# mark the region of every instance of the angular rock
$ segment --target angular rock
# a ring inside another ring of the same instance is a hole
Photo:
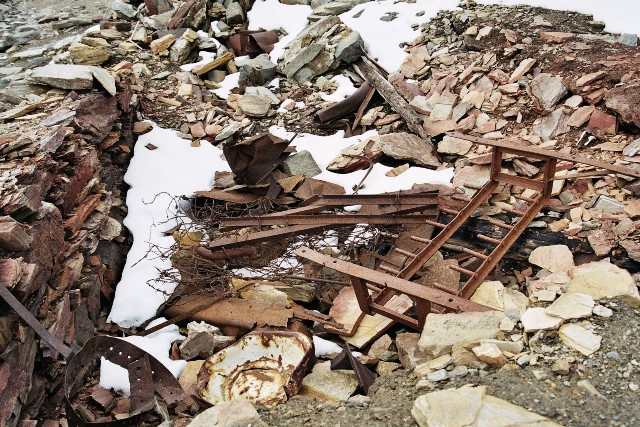
[[[177,37],[173,34],[166,34],[166,35],[155,40],[150,43],[150,48],[154,54],[159,54],[168,49],[175,41]]]
[[[127,18],[133,18],[136,16],[137,12],[136,8],[129,4],[121,0],[114,0],[110,6],[110,10]]]
[[[527,309],[529,302],[528,298],[523,294],[515,290],[505,288],[500,281],[488,281],[481,284],[470,299],[475,302],[495,309],[503,312],[510,319],[514,321],[518,321]]]
[[[613,135],[617,134],[617,121],[615,116],[607,114],[600,110],[595,109],[591,115],[587,128],[588,130],[598,129],[608,134]]]
[[[551,368],[553,372],[559,375],[568,375],[570,372],[570,368],[571,362],[567,359],[557,359],[553,364]]]
[[[540,123],[533,126],[534,133],[540,136],[545,142],[557,136],[566,133],[570,130],[568,125],[569,117],[563,112],[563,108],[559,108],[541,119]]]
[[[240,89],[243,90],[249,86],[262,86],[267,84],[275,78],[276,72],[276,65],[269,58],[269,54],[261,54],[245,63],[240,69],[239,84]]]
[[[632,276],[625,270],[620,268],[606,260],[584,264],[573,268],[569,273],[571,279],[567,287],[566,293],[580,293],[590,295],[594,300],[611,299],[619,299],[634,307],[640,307],[640,297],[638,289]]]
[[[372,162],[375,163],[382,157],[382,147],[379,136],[374,136],[364,140],[357,144],[346,148],[340,152],[340,154],[330,162],[326,169],[333,172],[341,173],[345,173],[368,168]],[[369,161],[364,160],[369,159]]]
[[[336,44],[335,51],[335,59],[341,61],[344,63],[350,63],[356,60],[362,55],[364,48],[364,42],[361,36],[358,32],[352,31],[344,37]]]
[[[29,249],[32,239],[27,233],[21,225],[10,216],[2,216],[0,219],[0,247],[10,251],[23,251]]]
[[[93,47],[80,43],[72,43],[69,47],[70,60],[75,64],[84,65],[99,65],[111,58],[110,53],[102,49]]]
[[[608,74],[604,71],[599,71],[597,72],[591,73],[581,76],[578,80],[577,78],[576,85],[579,87],[581,87],[591,83],[604,77]]]
[[[117,94],[116,83],[114,77],[106,70],[100,67],[94,66],[88,66],[93,76],[103,87],[110,95],[114,96]]]
[[[186,62],[191,54],[193,45],[193,42],[187,39],[188,38],[181,37],[174,42],[171,46],[169,50],[169,56],[171,61],[178,64],[182,64]]]
[[[452,137],[447,135],[438,143],[437,150],[439,153],[448,154],[463,155],[469,152],[469,151],[473,145],[471,142],[463,139]]]
[[[446,354],[419,365],[414,369],[414,373],[419,376],[425,376],[430,373],[439,370],[444,369],[448,366],[453,362],[453,358],[450,355]]]
[[[618,39],[618,43],[619,43],[632,47],[636,47],[638,44],[638,35],[636,34],[622,33]]]
[[[516,82],[531,69],[536,62],[536,60],[532,58],[527,58],[522,61],[519,65],[513,72],[509,78],[508,83],[512,83]]]
[[[256,427],[266,427],[267,425],[261,419],[259,414],[251,403],[251,402],[245,399],[234,399],[227,402],[220,403],[199,413],[186,427],[245,427],[249,426]]]
[[[623,149],[623,155],[630,157],[636,156],[640,151],[640,138],[634,140]]]
[[[226,9],[226,23],[231,26],[232,25],[236,25],[244,23],[244,11],[240,3],[234,1],[230,2]]]
[[[398,356],[403,367],[408,370],[413,370],[419,365],[427,361],[429,358],[427,353],[420,349],[418,343],[420,339],[420,334],[416,333],[401,333],[396,336],[396,347],[398,351]]]
[[[330,370],[330,362],[317,363],[313,368],[312,372],[305,377],[302,382],[301,394],[324,400],[337,402],[346,400],[354,393],[358,386],[358,381],[354,372],[350,370]]]
[[[429,141],[421,138],[416,135],[407,133],[393,133],[380,136],[380,141],[382,148],[384,154],[395,159],[412,161],[418,165],[430,168],[435,168],[441,165],[437,158],[433,153],[434,149],[433,144]]]
[[[494,344],[489,343],[485,343],[471,349],[479,360],[491,366],[499,368],[507,364],[507,359],[498,347]]]
[[[526,332],[533,332],[541,330],[553,330],[558,328],[563,323],[563,319],[558,317],[554,317],[547,314],[545,308],[541,307],[531,307],[523,315],[521,319],[523,327]]]
[[[299,175],[310,177],[316,176],[322,173],[322,171],[315,161],[311,153],[307,149],[288,156],[281,164],[284,172],[292,176]]]
[[[562,295],[548,307],[546,308],[546,312],[548,315],[561,318],[565,320],[579,318],[587,317],[591,316],[595,303],[592,297],[588,295],[579,293],[571,293]]]
[[[610,89],[606,94],[604,99],[607,108],[617,113],[620,117],[622,123],[629,125],[633,125],[640,128],[640,83],[632,83]]]
[[[566,271],[575,266],[572,253],[566,245],[552,245],[550,246],[546,246],[538,247],[532,251],[529,257],[529,262],[533,264],[548,270],[554,273]]]
[[[539,35],[542,40],[553,43],[562,43],[575,38],[575,34],[566,32],[541,32]]]
[[[589,356],[594,353],[599,349],[602,338],[583,327],[576,324],[566,324],[559,328],[558,332],[561,339],[564,344],[586,356]]]
[[[532,412],[524,408],[487,394],[485,386],[473,387],[469,386],[436,391],[418,397],[414,403],[411,413],[418,426],[425,427],[445,426],[450,427],[480,427],[484,426],[501,427],[561,427],[560,425],[546,418]]]
[[[93,75],[89,67],[82,65],[60,64],[51,64],[34,69],[31,75],[31,79],[38,83],[46,84],[53,87],[69,90],[84,90],[93,88]]]
[[[595,110],[595,107],[588,105],[590,106],[584,106],[579,108],[572,113],[568,121],[568,125],[572,127],[580,127],[589,121],[592,114]]]
[[[538,100],[543,108],[550,111],[567,93],[567,89],[563,82],[563,78],[560,76],[552,76],[551,74],[541,73],[532,80],[530,84],[530,88],[532,93]]]
[[[418,345],[420,349],[435,357],[450,352],[453,346],[469,347],[477,344],[483,339],[496,338],[500,332],[500,323],[505,318],[504,314],[494,311],[486,312],[468,312],[456,314],[431,314],[427,317]]]
[[[266,116],[269,110],[271,103],[270,99],[265,97],[254,95],[244,95],[239,98],[238,105],[245,114],[250,117],[262,117]]]

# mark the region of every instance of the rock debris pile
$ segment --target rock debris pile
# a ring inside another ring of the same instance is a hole
[[[640,316],[637,277],[640,267],[640,56],[635,34],[610,34],[592,16],[521,6],[511,8],[465,2],[427,17],[414,13],[413,40],[403,40],[404,55],[396,70],[383,68],[366,31],[346,24],[365,17],[366,1],[115,0],[105,8],[90,2],[28,11],[20,2],[0,3],[0,285],[12,296],[0,305],[0,390],[0,426],[61,426],[134,419],[137,425],[187,426],[331,424],[449,426],[510,425],[634,425],[640,418],[637,406],[640,348],[633,340]],[[122,223],[134,204],[125,205],[125,172],[133,153],[165,152],[158,131],[173,128],[186,149],[212,148],[226,167],[208,171],[212,185],[187,194],[172,194],[177,225],[160,233],[174,244],[169,248],[149,248],[138,264],[158,254],[172,266],[153,273],[172,286],[155,290],[142,275],[135,284],[161,294],[151,316],[116,317],[117,286],[132,239]],[[465,210],[464,205],[497,180],[484,201],[421,265],[410,266]],[[96,335],[118,336],[145,351],[131,363],[117,349],[93,346]],[[288,22],[264,29],[264,7],[306,16],[293,34]],[[519,225],[525,224],[468,296],[465,287]],[[20,306],[31,312],[52,337],[40,339]],[[403,18],[404,2],[376,18],[383,23]],[[178,381],[159,381],[159,363]],[[526,400],[530,388],[544,387],[541,399]],[[543,204],[528,218],[532,203],[544,196]],[[498,160],[495,154],[503,142],[509,150]],[[83,372],[70,372],[81,356]],[[65,375],[81,386],[69,388]]]

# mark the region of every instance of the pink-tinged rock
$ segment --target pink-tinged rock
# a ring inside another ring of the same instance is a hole
[[[572,39],[575,37],[575,34],[566,32],[540,32],[540,38],[545,41],[553,43],[562,43]]]
[[[605,96],[606,107],[619,115],[622,122],[626,124],[631,124],[640,127],[640,83],[634,83],[618,87],[613,88],[608,91]]]
[[[527,58],[522,61],[519,65],[513,72],[511,76],[508,81],[509,84],[515,82],[528,72],[533,66],[536,62],[536,60],[532,58]]]
[[[595,107],[591,106],[583,106],[574,111],[571,116],[568,123],[572,127],[579,127],[585,124],[590,118],[593,112],[595,111]]]
[[[592,114],[586,129],[599,129],[603,131],[608,134],[615,135],[617,130],[617,120],[615,116],[607,114],[600,110],[595,110]]]
[[[411,49],[409,56],[406,57],[402,64],[400,68],[400,73],[407,78],[411,78],[415,76],[418,72],[426,66],[430,58],[427,48],[424,45]]]
[[[191,135],[196,138],[201,138],[206,136],[207,134],[204,127],[202,123],[198,122],[194,124],[190,127],[190,129]]]
[[[576,85],[579,87],[589,84],[606,76],[607,72],[603,71],[599,71],[597,72],[596,72],[584,75],[581,77],[576,81]]]

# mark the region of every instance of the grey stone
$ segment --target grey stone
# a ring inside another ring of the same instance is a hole
[[[441,369],[427,374],[427,379],[432,382],[437,382],[446,380],[448,377],[447,371],[445,369]]]
[[[322,171],[317,164],[309,151],[304,150],[290,156],[282,162],[282,167],[285,173],[292,175],[303,175],[309,177],[317,176],[322,173]]]
[[[245,95],[239,98],[238,105],[246,115],[252,117],[262,117],[266,116],[269,110],[271,104],[271,100],[265,97],[254,95]]]
[[[279,105],[280,101],[278,97],[270,90],[264,86],[252,87],[254,86],[245,88],[245,94],[250,95],[255,95],[271,99],[270,100],[272,105]]]
[[[633,47],[636,47],[638,43],[638,37],[636,34],[622,33],[618,39],[618,42],[625,45]]]
[[[567,87],[563,84],[561,76],[552,76],[551,74],[541,73],[532,80],[530,84],[531,92],[539,101],[543,108],[550,110],[557,104],[559,100],[567,94]]]
[[[191,336],[180,345],[180,355],[185,360],[191,360],[197,358],[207,358],[214,354],[215,352],[232,344],[237,340],[233,337],[213,334],[209,332],[200,332]]]
[[[93,75],[89,67],[82,65],[60,64],[51,64],[46,66],[34,69],[31,75],[31,79],[38,83],[46,84],[58,88],[70,90],[92,89],[93,85]]]
[[[309,5],[311,4],[311,0],[281,0],[280,3],[290,5]]]
[[[587,206],[587,208],[591,208],[607,213],[619,213],[624,211],[624,204],[610,197],[602,195],[597,195]]]
[[[623,149],[623,154],[626,156],[632,157],[637,155],[640,151],[640,138],[637,139],[633,141]]]
[[[433,168],[439,167],[440,163],[435,155],[433,154],[434,148],[432,143],[413,134],[405,133],[394,133],[380,136],[380,140],[384,154],[395,159],[402,160],[408,160],[413,162],[418,165]]]
[[[467,375],[469,372],[469,368],[466,366],[462,365],[454,367],[451,371],[448,372],[448,376],[451,378],[459,377],[463,377]]]
[[[533,131],[543,139],[543,141],[548,141],[556,136],[566,133],[570,130],[568,123],[570,117],[564,113],[562,108],[558,108],[550,114],[542,118],[541,122],[538,124],[533,126]]]
[[[192,51],[193,43],[188,40],[184,38],[179,38],[170,48],[170,58],[174,63],[181,64],[186,63]]]
[[[94,66],[88,66],[93,76],[104,88],[107,92],[113,96],[115,96],[117,92],[115,80],[108,71],[100,67]]]
[[[128,18],[134,18],[137,13],[136,9],[131,5],[126,3],[121,0],[114,0],[110,7],[111,11],[115,12]]]
[[[346,63],[350,63],[354,61],[362,55],[364,48],[364,41],[358,32],[353,31],[339,41],[336,46],[335,51],[335,55],[336,59]]]
[[[231,25],[242,24],[244,21],[244,12],[242,6],[237,2],[232,2],[227,6],[226,11],[226,24]]]
[[[350,10],[357,5],[365,2],[369,0],[339,0],[335,1],[330,1],[323,4],[319,5],[313,9],[313,14],[323,16],[332,15],[339,15]]]
[[[275,78],[276,72],[276,65],[269,58],[269,54],[262,54],[249,61],[241,67],[239,78],[239,86],[241,90],[245,89],[248,86],[262,86],[270,82]]]
[[[619,361],[621,358],[620,354],[618,352],[614,351],[610,351],[605,354],[605,357],[608,359]]]

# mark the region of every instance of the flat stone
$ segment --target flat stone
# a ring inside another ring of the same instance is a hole
[[[166,50],[168,50],[171,45],[175,42],[176,38],[175,34],[168,34],[164,36],[152,41],[150,44],[150,48],[154,54],[158,54]]]
[[[495,345],[499,350],[503,352],[507,352],[515,355],[520,353],[524,350],[524,345],[522,341],[507,341],[491,339],[481,340],[480,344],[483,345],[488,344]]]
[[[379,136],[374,136],[363,140],[357,144],[348,147],[342,150],[339,155],[334,158],[327,166],[327,170],[338,173],[345,173],[368,168],[371,162],[376,162],[383,156],[382,147]],[[370,161],[364,160],[369,159]]]
[[[535,265],[550,271],[554,273],[566,271],[575,266],[572,253],[566,245],[551,245],[538,247],[532,251],[529,257],[529,262]]]
[[[570,368],[571,362],[567,359],[557,359],[553,364],[551,368],[552,372],[557,374],[560,375],[568,375],[570,372]]]
[[[191,395],[198,395],[198,391],[197,387],[198,383],[197,377],[199,372],[201,368],[204,363],[204,360],[198,360],[194,361],[188,361],[186,365],[179,378],[179,382],[185,392]]]
[[[610,135],[615,135],[617,132],[617,120],[615,116],[606,113],[601,110],[595,109],[591,115],[589,122],[586,129],[599,129]]]
[[[491,366],[499,368],[507,364],[507,359],[501,351],[495,344],[485,343],[471,349],[479,360]]]
[[[110,95],[114,96],[117,94],[116,83],[114,77],[106,70],[100,67],[94,66],[88,66],[93,76],[103,87]]]
[[[239,98],[238,105],[245,114],[250,117],[262,117],[266,116],[269,110],[271,103],[270,99],[265,97],[254,95],[244,95]]]
[[[562,295],[548,307],[546,309],[546,313],[551,316],[559,317],[565,320],[579,318],[587,317],[591,316],[593,308],[595,305],[593,298],[589,295],[578,293],[570,293]]]
[[[471,301],[493,308],[498,311],[504,312],[506,316],[515,321],[519,320],[522,315],[526,310],[528,305],[528,298],[523,294],[517,291],[505,288],[501,282],[497,281],[484,281],[478,288],[470,298]]]
[[[453,106],[449,104],[435,104],[431,112],[430,118],[435,121],[442,120],[447,120],[451,118],[452,114]]]
[[[376,366],[376,373],[381,376],[389,374],[400,369],[402,369],[402,365],[400,363],[384,361],[379,361],[377,365]]]
[[[115,0],[110,4],[110,9],[112,12],[116,12],[128,18],[133,18],[136,16],[137,12],[136,8],[129,4],[121,0]]]
[[[110,53],[102,49],[93,47],[80,43],[72,43],[69,47],[69,57],[74,64],[87,65],[99,65],[110,59],[111,55]]]
[[[83,65],[61,64],[51,64],[34,69],[31,75],[31,79],[38,83],[46,84],[53,87],[69,90],[84,90],[93,88],[93,75],[89,67]]]
[[[534,133],[540,136],[545,142],[559,135],[566,133],[570,130],[568,123],[570,117],[563,113],[563,108],[559,108],[541,119],[540,123],[533,126]]]
[[[169,57],[171,61],[178,64],[182,64],[188,61],[192,51],[193,43],[187,39],[182,37],[175,41],[172,45],[169,50]]]
[[[558,317],[554,317],[547,314],[545,308],[541,307],[532,307],[525,312],[521,319],[525,332],[535,332],[541,330],[553,330],[558,328],[563,323],[563,319]]]
[[[593,314],[597,316],[605,318],[609,318],[613,316],[613,311],[610,309],[604,306],[597,304],[593,309]]]
[[[584,264],[573,268],[570,272],[570,281],[567,287],[566,293],[580,293],[590,295],[594,300],[611,299],[619,299],[634,307],[640,307],[640,297],[634,280],[630,273],[625,270],[620,268],[606,260]]]
[[[519,65],[513,72],[509,78],[508,83],[512,83],[516,82],[525,74],[531,69],[536,62],[536,60],[532,58],[527,58],[522,61]]]
[[[322,400],[335,401],[345,401],[354,393],[358,386],[358,381],[354,372],[350,370],[330,370],[330,362],[323,362],[315,365],[311,373],[306,376],[303,380],[300,394],[317,398]]]
[[[583,100],[582,96],[578,95],[573,95],[564,102],[564,105],[570,108],[578,108],[583,101]]]
[[[623,149],[623,155],[631,157],[636,156],[639,152],[640,154],[640,138],[639,138],[635,140],[634,140]]]
[[[438,382],[443,381],[448,379],[448,375],[446,370],[444,369],[440,369],[438,370],[433,372],[429,372],[426,376],[428,381],[433,382]]]
[[[538,100],[541,106],[547,110],[551,110],[558,102],[561,99],[567,94],[567,89],[563,82],[563,78],[560,76],[555,76],[545,73],[541,73],[534,78],[530,83],[530,88],[532,93]]]
[[[480,427],[484,426],[501,427],[561,427],[559,424],[519,406],[487,394],[485,386],[474,387],[470,386],[436,391],[418,397],[414,403],[411,413],[419,427],[434,427],[438,426],[455,427]]]
[[[471,166],[465,166],[456,172],[453,179],[453,188],[464,190],[464,194],[469,197],[475,193],[475,190],[465,187],[465,184],[470,184],[476,186],[482,186],[488,182],[490,178],[490,168],[485,165],[475,165]]]
[[[463,139],[452,137],[447,135],[438,143],[437,150],[440,153],[446,154],[463,155],[469,152],[474,143]]]
[[[361,56],[364,48],[364,42],[360,34],[356,31],[352,31],[337,42],[335,49],[335,59],[341,61],[344,63],[351,63]]]
[[[575,38],[575,34],[567,32],[541,32],[539,35],[542,40],[553,43],[562,43]]]
[[[558,332],[561,339],[564,344],[586,356],[589,356],[594,353],[599,349],[602,338],[594,333],[579,325],[575,324],[566,324],[559,328]]]
[[[445,354],[441,356],[426,362],[419,365],[414,369],[414,373],[419,376],[423,377],[427,375],[428,373],[439,370],[444,369],[448,366],[453,362],[453,358],[449,354]]]
[[[150,122],[142,121],[138,121],[133,124],[133,128],[132,130],[135,136],[136,135],[141,135],[147,133],[152,130],[153,126]]]
[[[631,83],[610,89],[605,96],[605,104],[607,108],[617,113],[620,117],[622,124],[635,125],[636,127],[640,127],[640,83]]]
[[[604,71],[598,71],[596,72],[587,74],[582,76],[576,81],[576,86],[581,87],[591,83],[604,77],[608,74]]]
[[[474,106],[475,108],[480,109],[485,99],[485,95],[483,92],[477,91],[470,91],[462,98],[461,102],[464,103],[468,103]]]
[[[414,110],[421,114],[431,114],[432,107],[429,103],[427,98],[422,95],[418,95],[411,100],[409,104]]]
[[[568,121],[568,125],[572,127],[580,127],[588,122],[592,114],[596,108],[590,105],[588,106],[584,106],[577,109],[572,113]]]
[[[190,427],[245,427],[249,426],[256,427],[267,427],[266,423],[262,421],[259,414],[251,403],[251,402],[245,399],[233,399],[233,400],[222,402],[199,413],[187,426]]]
[[[478,344],[482,339],[496,338],[500,332],[500,324],[505,315],[499,312],[490,311],[488,312],[470,312],[455,314],[431,314],[427,317],[418,345],[420,349],[435,357],[450,352],[454,345],[468,347]]]
[[[407,133],[392,133],[379,136],[383,153],[388,156],[398,160],[405,160],[410,161],[418,165],[431,168],[435,168],[441,165],[437,158],[433,153],[434,149],[433,144],[429,141],[421,138],[416,135]]]
[[[311,153],[307,149],[293,154],[286,158],[281,164],[284,172],[292,176],[297,175],[303,175],[309,177],[317,176],[322,173],[322,171],[315,161]]]
[[[412,78],[421,70],[426,66],[430,58],[428,50],[426,46],[422,45],[411,49],[410,54],[406,57],[401,65],[399,70],[402,75],[406,78]]]

